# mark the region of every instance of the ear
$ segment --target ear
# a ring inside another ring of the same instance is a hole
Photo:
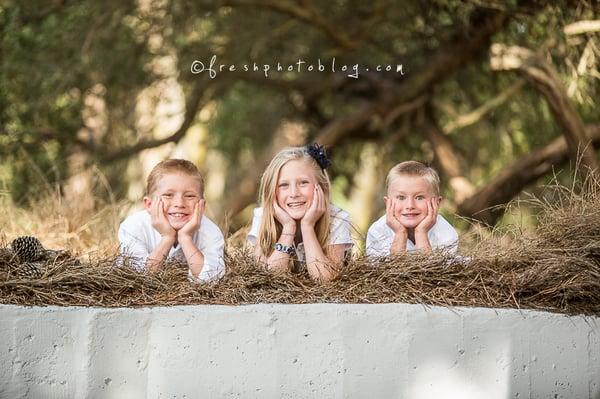
[[[443,198],[440,196],[439,195],[436,199],[437,200],[437,204],[439,207],[441,203]]]
[[[144,195],[143,201],[143,205],[146,210],[150,210],[152,204],[152,200],[151,197],[145,196]]]
[[[384,202],[387,206],[387,204],[389,200],[390,199],[386,196],[384,196],[383,198],[384,200]]]

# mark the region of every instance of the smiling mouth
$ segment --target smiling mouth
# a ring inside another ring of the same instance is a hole
[[[302,202],[295,202],[289,203],[288,202],[287,207],[291,209],[295,209],[303,207],[306,203],[306,201]]]
[[[175,218],[183,218],[187,216],[188,216],[188,214],[182,213],[169,213],[168,215]]]
[[[408,214],[402,214],[403,217],[406,217],[410,218],[419,216],[420,214],[415,213],[412,213]]]

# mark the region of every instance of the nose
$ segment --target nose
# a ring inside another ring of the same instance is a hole
[[[299,187],[298,189],[297,185],[291,185],[291,190],[290,195],[293,197],[297,196],[299,192]]]
[[[406,200],[405,205],[405,207],[409,209],[414,209],[415,205],[415,201],[414,198],[410,197]]]
[[[172,205],[175,206],[179,206],[179,207],[183,206],[184,201],[183,200],[182,196],[176,195],[172,197]]]

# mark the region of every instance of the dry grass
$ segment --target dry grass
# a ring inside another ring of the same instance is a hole
[[[503,233],[495,232],[490,238],[482,239],[461,254],[466,257],[452,258],[440,253],[431,256],[411,255],[371,262],[363,258],[353,260],[336,280],[328,284],[321,284],[311,281],[306,274],[274,276],[255,263],[247,253],[237,247],[228,249],[226,261],[228,269],[225,279],[214,285],[200,285],[187,282],[187,267],[179,264],[169,264],[159,273],[152,275],[138,273],[127,267],[114,267],[114,257],[93,255],[86,258],[63,257],[49,260],[44,275],[37,279],[20,278],[15,272],[20,267],[10,250],[0,250],[0,303],[28,305],[143,306],[190,304],[306,303],[323,302],[348,303],[375,303],[400,302],[450,306],[473,306],[503,308],[539,309],[570,314],[600,314],[600,201],[599,184],[588,184],[580,191],[557,186],[549,188],[546,197],[553,200],[532,199],[530,203],[540,211],[538,228],[527,234],[521,234],[518,229]]]

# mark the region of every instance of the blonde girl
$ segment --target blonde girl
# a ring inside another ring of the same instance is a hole
[[[251,229],[248,235],[249,242],[253,245],[255,258],[266,264],[268,269],[277,272],[285,272],[305,267],[314,280],[329,281],[336,277],[346,257],[352,248],[351,225],[348,213],[330,203],[330,180],[325,170],[330,163],[322,146],[314,144],[307,147],[293,147],[282,150],[272,160],[262,175],[259,192],[260,207],[255,209]]]

